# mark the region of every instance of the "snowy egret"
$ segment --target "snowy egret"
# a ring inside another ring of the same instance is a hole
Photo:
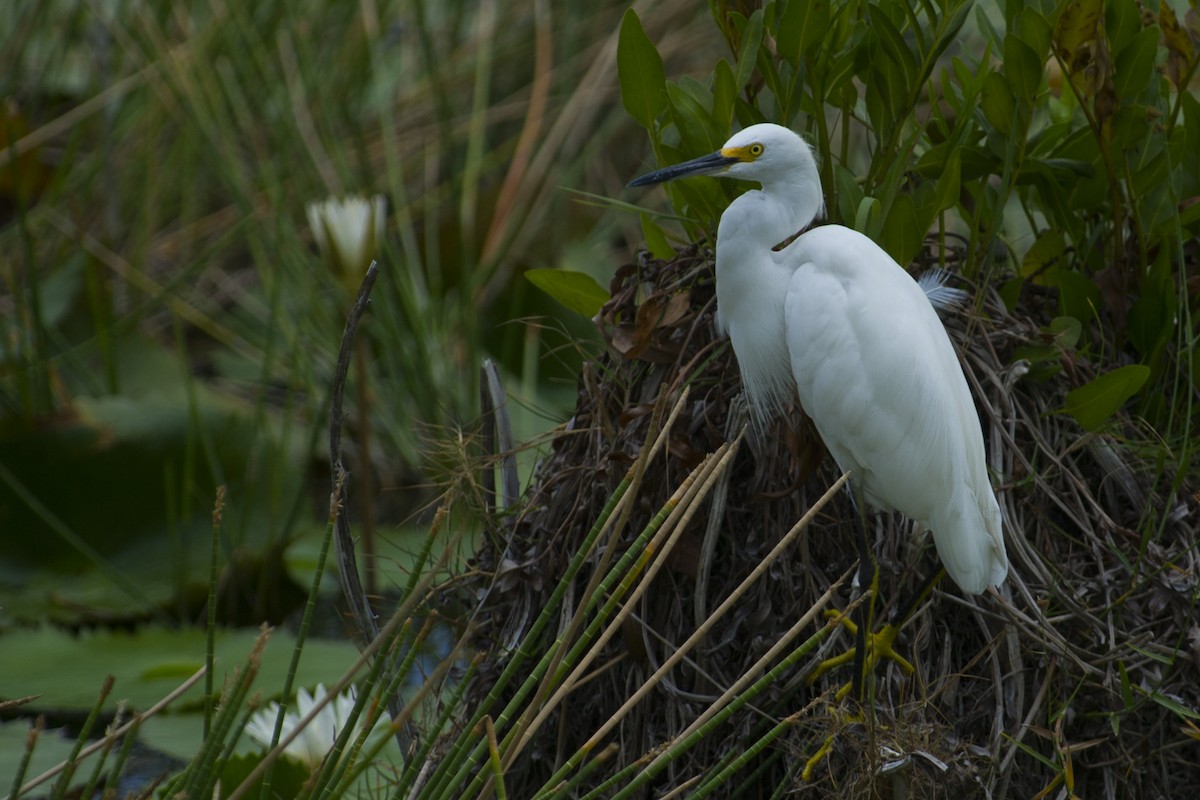
[[[882,510],[894,510],[929,527],[948,575],[966,592],[979,593],[1004,581],[1008,568],[999,508],[989,480],[980,423],[956,353],[925,291],[885,251],[863,234],[839,225],[816,226],[780,247],[824,212],[818,169],[808,144],[792,130],[773,124],[757,124],[740,131],[715,153],[646,174],[629,185],[642,186],[690,176],[709,175],[755,181],[762,186],[735,199],[720,218],[716,249],[717,326],[730,337],[748,399],[759,423],[784,411],[795,396],[841,468],[849,471],[861,514],[864,502]],[[859,577],[874,586],[874,561],[860,528],[860,548],[865,551]]]

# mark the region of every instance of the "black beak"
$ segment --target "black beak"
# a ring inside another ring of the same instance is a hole
[[[645,186],[664,182],[683,177],[715,174],[723,171],[733,164],[739,162],[738,158],[724,155],[720,151],[668,167],[641,176],[628,183],[629,187]]]

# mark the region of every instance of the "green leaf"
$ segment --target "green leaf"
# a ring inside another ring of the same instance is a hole
[[[714,128],[723,135],[727,135],[732,125],[735,102],[738,89],[732,68],[726,60],[720,59],[717,64],[714,75],[714,82],[712,96],[712,119]]]
[[[854,229],[871,238],[875,238],[880,221],[882,205],[878,199],[873,197],[863,197],[858,204],[854,220]]]
[[[936,213],[952,208],[957,204],[959,198],[961,185],[961,159],[959,150],[951,152],[947,161],[937,182],[935,212]]]
[[[1043,76],[1042,65],[1034,51],[1025,42],[1014,36],[1008,36],[1003,43],[1004,63],[1004,71],[1015,94],[1028,102],[1034,97],[1040,85]]]
[[[1117,52],[1125,48],[1133,37],[1143,29],[1141,3],[1135,2],[1113,2],[1106,3],[1107,7],[1104,20],[1104,31],[1113,52]],[[1152,6],[1154,3],[1147,3],[1146,6]]]
[[[1140,390],[1150,376],[1150,368],[1140,364],[1120,367],[1102,375],[1086,384],[1069,392],[1062,410],[1074,417],[1086,431],[1096,431],[1118,411],[1126,401]]]
[[[794,65],[799,64],[803,55],[829,33],[830,15],[830,6],[828,0],[789,0],[783,9],[778,22],[778,53]]]
[[[1142,91],[1150,81],[1153,74],[1158,49],[1159,31],[1157,27],[1151,26],[1140,31],[1117,55],[1113,80],[1115,89],[1119,97],[1128,100]]]
[[[663,260],[667,260],[675,256],[675,251],[661,227],[654,222],[648,214],[642,212],[640,216],[643,235],[648,248],[654,257]]]
[[[1053,336],[1057,345],[1065,350],[1073,349],[1078,343],[1082,335],[1082,325],[1077,318],[1065,316],[1053,318],[1047,328],[1048,332]]]
[[[1127,330],[1132,344],[1143,357],[1143,361],[1149,361],[1158,349],[1167,344],[1174,330],[1177,317],[1176,296],[1170,252],[1164,247],[1148,272],[1143,277],[1140,292],[1129,313]]]
[[[529,281],[569,309],[589,319],[595,315],[610,297],[609,293],[591,276],[582,272],[549,268],[527,270],[524,274]]]
[[[901,194],[895,198],[885,220],[880,236],[879,244],[901,265],[908,265],[918,252],[926,232],[920,224],[913,199],[908,194]]]
[[[1053,229],[1041,233],[1023,257],[1019,273],[1023,279],[1033,277],[1040,284],[1039,276],[1063,255],[1065,248],[1065,240],[1060,230]]]
[[[763,13],[760,8],[750,16],[743,31],[740,50],[737,55],[736,88],[739,93],[747,86],[753,74],[764,34]]]
[[[917,62],[904,39],[888,14],[880,6],[870,5],[868,7],[871,29],[877,36],[885,53],[903,71],[903,87],[905,92],[909,91],[915,83],[918,69]]]
[[[622,102],[627,112],[646,129],[653,133],[655,120],[667,108],[666,80],[663,62],[655,47],[646,34],[635,11],[629,8],[625,13],[620,28],[617,51],[617,63]]]
[[[1044,61],[1049,49],[1052,32],[1051,26],[1044,16],[1031,6],[1026,6],[1021,12],[1017,21],[1017,34],[1022,41],[1031,48],[1036,58],[1040,61]]]
[[[1182,718],[1187,719],[1200,720],[1200,713],[1192,709],[1185,706],[1173,698],[1157,691],[1151,691],[1147,694],[1154,702]]]
[[[1015,100],[1012,90],[1004,76],[997,72],[989,72],[986,77],[983,89],[983,94],[981,106],[987,120],[998,133],[1006,135],[1010,132],[1012,120],[1015,110]]]
[[[1117,663],[1120,681],[1120,693],[1126,710],[1132,710],[1134,703],[1132,685],[1124,662],[1119,660]]]
[[[714,152],[724,143],[725,133],[717,133],[713,127],[713,122],[707,105],[695,96],[694,85],[690,87],[694,90],[689,93],[687,84],[668,83],[666,87],[669,100],[670,116],[680,135],[680,142],[685,151],[698,154]]]
[[[837,221],[843,222],[856,220],[857,211],[864,197],[863,189],[852,172],[840,164],[836,164],[834,168],[834,180],[836,188],[836,203],[838,214]],[[855,225],[856,230],[863,230]]]

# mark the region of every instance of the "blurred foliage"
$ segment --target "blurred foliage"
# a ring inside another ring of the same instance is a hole
[[[529,439],[566,415],[572,377],[594,330],[520,279],[522,271],[573,265],[606,282],[618,220],[571,198],[561,187],[608,183],[615,194],[638,154],[608,144],[630,134],[633,124],[617,113],[612,48],[621,4],[554,7],[540,0],[512,4],[371,2],[360,6],[313,0],[241,4],[113,2],[18,3],[0,17],[0,90],[0,499],[0,519],[22,561],[2,578],[14,598],[26,592],[32,563],[50,569],[41,585],[58,585],[59,619],[88,618],[95,593],[73,582],[130,547],[119,569],[153,591],[92,610],[104,615],[183,612],[192,552],[204,554],[215,487],[229,487],[224,556],[246,551],[253,560],[321,533],[328,500],[326,437],[330,376],[345,315],[360,278],[320,257],[305,206],[350,195],[383,196],[387,206],[375,254],[383,268],[350,374],[347,463],[355,480],[350,513],[387,531],[419,514],[432,494],[426,487],[456,469],[436,440],[475,423],[478,366],[489,354],[506,369],[518,438]],[[405,562],[404,544],[379,543],[385,561]],[[663,25],[705,18],[693,9],[666,14]]]

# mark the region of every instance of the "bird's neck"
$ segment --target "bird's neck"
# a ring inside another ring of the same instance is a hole
[[[824,210],[822,193],[817,182],[802,175],[794,178],[785,176],[764,185],[762,190],[750,190],[734,200],[723,216],[718,229],[718,242],[722,238],[737,238],[741,243],[751,242],[766,248],[773,248],[809,226]]]
[[[764,426],[771,416],[784,410],[791,401],[794,393],[786,341],[785,304],[793,267],[780,263],[767,247],[760,247],[755,239],[729,235],[718,238],[716,265],[717,325],[719,331],[731,338],[753,419]]]

